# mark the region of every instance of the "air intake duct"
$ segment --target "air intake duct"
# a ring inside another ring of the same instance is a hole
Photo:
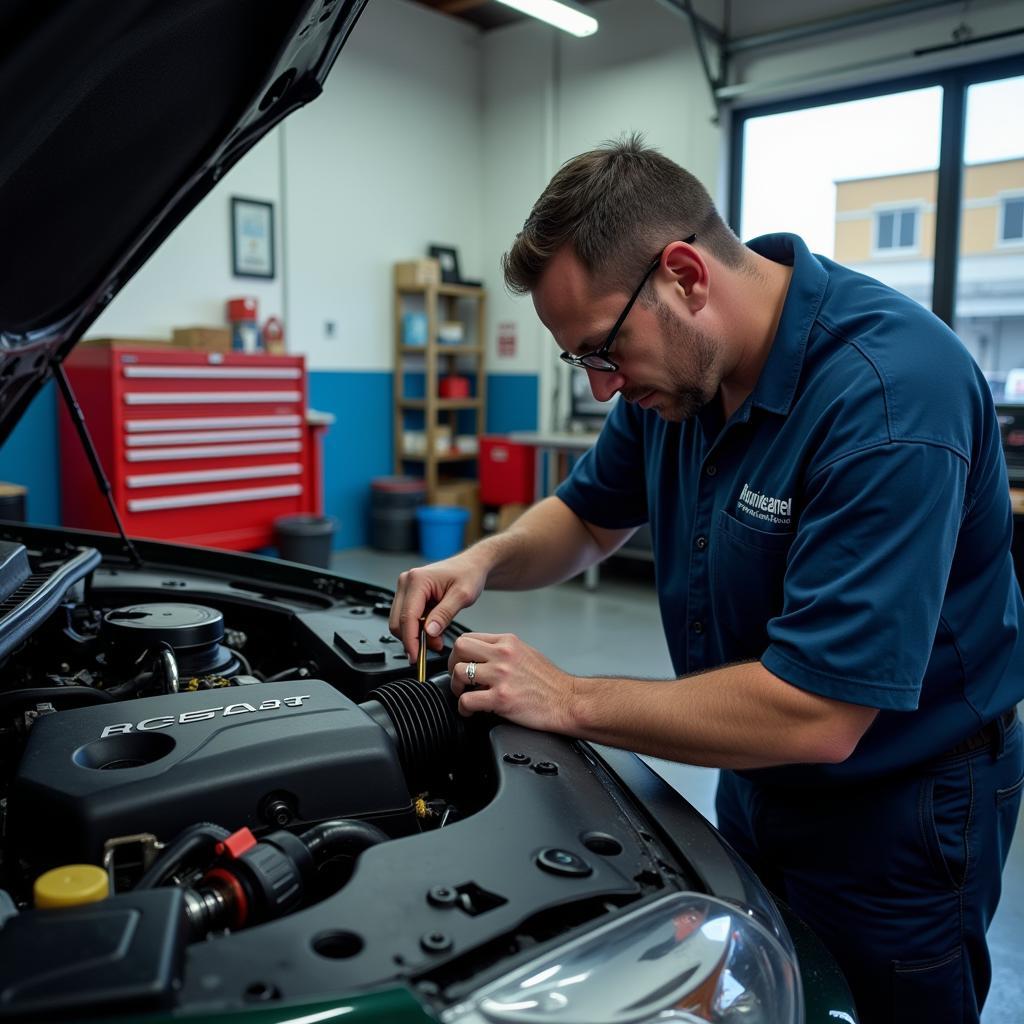
[[[444,674],[423,682],[410,679],[400,679],[386,683],[373,690],[360,706],[390,737],[395,744],[406,779],[412,791],[429,788],[433,784],[446,778],[458,761],[466,743],[465,721],[458,713],[457,700],[451,692],[448,674]]]

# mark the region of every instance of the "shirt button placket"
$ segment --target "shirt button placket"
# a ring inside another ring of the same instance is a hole
[[[689,617],[687,632],[687,668],[691,671],[705,667],[708,663],[708,639],[707,618],[710,608],[710,578],[707,553],[709,543],[708,539],[713,515],[717,465],[709,461],[705,466],[699,478],[697,498],[693,526],[693,552],[691,556],[687,606]]]

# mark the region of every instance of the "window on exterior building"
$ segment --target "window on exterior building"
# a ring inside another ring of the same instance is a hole
[[[909,209],[881,211],[876,213],[876,239],[875,250],[880,251],[912,250],[917,248],[917,209]]]
[[[1004,198],[1002,202],[1002,210],[1000,240],[1004,242],[1019,242],[1024,241],[1024,196]]]

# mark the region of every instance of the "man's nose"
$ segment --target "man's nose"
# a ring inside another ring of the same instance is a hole
[[[616,371],[612,373],[592,370],[587,368],[588,381],[593,395],[598,402],[608,402],[621,387],[623,382],[622,375]]]

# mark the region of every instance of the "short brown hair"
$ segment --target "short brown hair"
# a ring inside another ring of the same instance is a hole
[[[568,242],[583,265],[604,286],[630,290],[643,269],[669,241],[697,234],[697,242],[727,266],[738,267],[746,262],[746,249],[720,217],[705,187],[691,174],[653,148],[645,147],[642,135],[633,134],[619,141],[610,141],[563,164],[535,204],[523,228],[501,260],[507,289],[518,295],[533,291],[551,257]]]

